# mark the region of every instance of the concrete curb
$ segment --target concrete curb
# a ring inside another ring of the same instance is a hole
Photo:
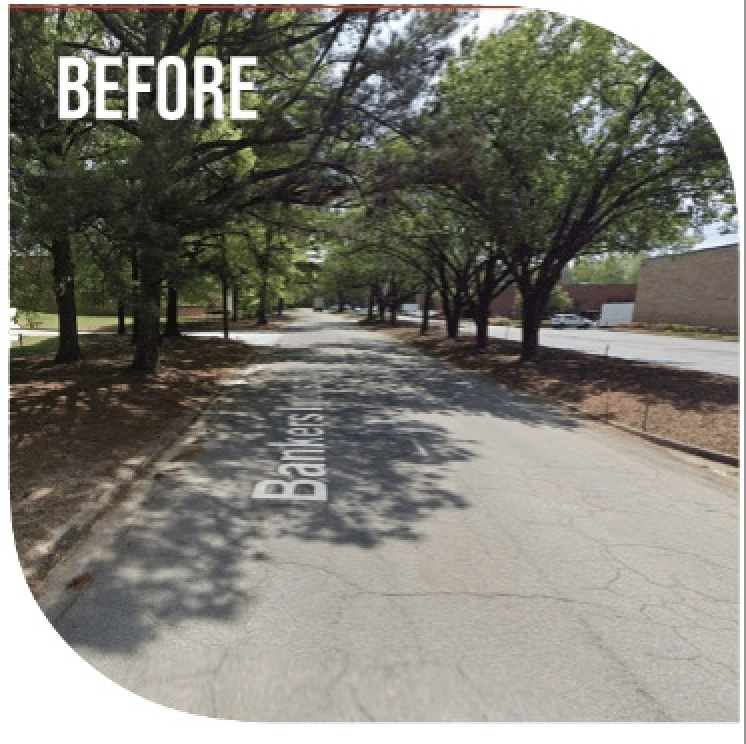
[[[608,419],[602,415],[592,413],[578,407],[560,402],[552,403],[561,406],[579,417],[585,418],[606,424],[656,444],[672,449],[735,467],[739,467],[740,460],[738,456],[712,450],[671,439],[618,422]]]
[[[172,430],[163,435],[139,456],[131,459],[118,468],[114,476],[94,486],[91,500],[65,524],[56,529],[48,540],[35,546],[32,557],[24,562],[23,573],[29,585],[42,581],[56,564],[77,541],[88,533],[94,524],[110,509],[121,503],[139,481],[150,475],[157,462],[184,437],[191,427],[210,411],[221,393],[217,391],[212,393],[201,407],[182,418]]]
[[[160,461],[169,459],[170,453],[191,428],[207,415],[227,389],[239,381],[235,378],[239,373],[242,378],[261,369],[261,362],[251,362],[243,369],[235,369],[228,379],[218,384],[219,389],[212,392],[204,403],[196,410],[182,417],[174,427],[146,448],[140,455],[130,459],[116,469],[114,476],[101,481],[91,488],[91,499],[65,524],[58,527],[45,542],[37,544],[22,562],[23,574],[30,587],[44,580],[48,574],[78,540],[88,534],[95,523],[109,510],[121,504],[137,485],[150,475]]]
[[[211,411],[221,396],[241,379],[261,369],[262,363],[252,362],[218,385],[223,389],[214,390],[198,409],[184,416],[168,431],[162,435],[139,455],[128,460],[117,468],[113,476],[101,480],[90,488],[90,498],[67,522],[55,529],[47,540],[37,544],[21,562],[24,577],[31,587],[45,579],[50,572],[79,540],[89,534],[95,523],[110,510],[122,504],[138,485],[151,476],[159,463],[169,460],[178,450],[181,442],[190,430]]]
[[[570,412],[578,417],[606,424],[661,446],[723,464],[735,467],[740,467],[740,457],[674,440],[633,427],[610,419],[603,415],[592,413],[581,408],[558,400],[540,398],[517,388],[511,388],[503,383],[497,383],[512,391],[527,396],[538,402],[562,408]],[[431,359],[435,359],[456,369],[461,369],[457,366],[446,361],[427,354],[405,340],[386,335],[390,340],[405,344]],[[491,379],[487,370],[469,369],[462,369],[465,372],[476,373],[488,379]],[[368,328],[374,331],[380,330],[375,328]]]

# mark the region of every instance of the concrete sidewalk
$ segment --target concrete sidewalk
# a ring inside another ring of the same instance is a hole
[[[61,636],[95,668],[132,692],[179,710],[236,720],[335,721],[737,721],[739,557],[738,482],[647,444],[501,389],[481,377],[453,370],[342,318],[309,312],[283,332],[273,362],[252,370],[220,399],[124,507],[99,524],[92,537],[52,573],[40,603]]]

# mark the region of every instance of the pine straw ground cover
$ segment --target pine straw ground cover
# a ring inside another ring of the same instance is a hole
[[[420,336],[418,327],[406,322],[395,328],[381,324],[375,326],[388,335],[410,344],[432,356],[464,369],[478,370],[496,381],[544,400],[571,405],[620,423],[670,439],[732,455],[739,454],[739,380],[732,377],[671,368],[650,364],[543,347],[537,363],[519,365],[520,344],[492,338],[486,351],[479,353],[475,350],[473,337],[465,337],[455,342],[447,339],[442,327],[433,327],[426,336]]]
[[[10,359],[10,398],[9,465],[12,524],[22,566],[25,570],[37,547],[43,544],[90,500],[97,482],[115,477],[121,468],[136,469],[141,457],[203,408],[221,381],[265,355],[267,351],[235,341],[212,338],[184,337],[164,340],[161,349],[161,372],[157,377],[143,379],[130,369],[133,348],[127,336],[80,336],[85,360],[70,364],[54,364],[53,354],[32,354]],[[230,324],[233,329],[256,329],[256,324],[246,321]],[[275,320],[261,330],[278,328],[285,323]]]

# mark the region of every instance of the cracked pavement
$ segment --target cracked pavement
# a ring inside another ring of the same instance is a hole
[[[406,347],[355,326],[349,319],[308,312],[284,331],[271,361],[238,378],[125,506],[100,521],[90,537],[51,574],[39,603],[62,638],[96,669],[126,689],[171,708],[212,717],[257,721],[738,721],[739,709],[739,484],[702,463],[502,389],[479,376],[449,368]],[[283,408],[291,391],[320,382],[324,404],[328,502],[250,499],[257,481],[277,477],[278,453],[268,445],[284,438]],[[76,591],[64,588],[71,578],[90,571],[94,580]]]

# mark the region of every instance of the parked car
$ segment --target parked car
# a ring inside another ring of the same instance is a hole
[[[550,319],[550,323],[553,328],[588,328],[593,325],[592,321],[582,316],[575,314],[557,314]]]

